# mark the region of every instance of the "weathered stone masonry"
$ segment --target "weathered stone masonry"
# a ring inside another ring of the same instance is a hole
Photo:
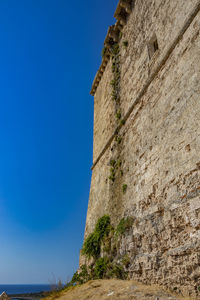
[[[200,170],[200,1],[194,0],[156,0],[148,1],[142,0],[130,1],[120,0],[115,15],[117,23],[109,29],[104,45],[109,49],[115,42],[119,42],[120,54],[120,105],[121,117],[125,124],[116,121],[116,103],[112,99],[112,87],[109,83],[113,80],[112,65],[112,56],[108,50],[103,58],[102,64],[95,78],[91,92],[94,96],[94,137],[93,170],[85,233],[86,237],[92,231],[98,218],[105,214],[109,214],[115,226],[123,216],[132,216],[135,221],[132,227],[123,238],[118,249],[119,255],[127,253],[131,258],[131,264],[128,270],[131,278],[137,279],[147,283],[158,283],[170,288],[180,291],[184,294],[198,298],[200,282],[200,182],[199,178]],[[121,163],[120,167],[123,172],[116,174],[116,181],[109,180],[110,172],[110,163],[112,159]],[[122,188],[123,184],[127,184],[127,191],[123,193]],[[122,140],[119,145],[116,136]],[[125,48],[124,41],[128,42]]]

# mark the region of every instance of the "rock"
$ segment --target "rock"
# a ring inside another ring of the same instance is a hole
[[[0,295],[0,300],[11,300],[9,296],[4,292]]]

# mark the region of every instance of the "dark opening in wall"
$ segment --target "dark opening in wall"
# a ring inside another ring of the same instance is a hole
[[[149,59],[153,59],[152,58],[154,55],[159,49],[157,38],[155,33],[148,43],[147,48],[148,46],[148,51]]]

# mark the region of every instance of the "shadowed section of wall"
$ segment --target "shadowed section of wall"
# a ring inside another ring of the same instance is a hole
[[[120,108],[121,118],[126,120],[125,124],[116,122],[116,114],[115,103],[111,98],[112,89],[110,83],[113,78],[111,58],[107,65],[95,93],[94,100],[94,164],[86,225],[85,236],[91,233],[98,218],[105,214],[109,214],[115,226],[123,216],[132,216],[134,220],[133,226],[122,238],[117,250],[117,257],[127,254],[132,258],[128,270],[130,277],[148,283],[159,283],[193,297],[198,297],[198,292],[200,273],[200,168],[200,65],[199,61],[200,49],[200,2],[196,0],[188,1],[167,1],[155,0],[150,2],[144,0],[135,2],[134,7],[122,31],[122,36],[119,43],[120,49]],[[115,179],[110,181],[111,161],[120,162],[120,167],[115,169]],[[155,53],[150,53],[156,38]],[[119,130],[115,130],[119,124]]]

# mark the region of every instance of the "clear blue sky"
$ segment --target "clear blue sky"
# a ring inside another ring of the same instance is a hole
[[[108,27],[114,23],[113,15],[117,4],[117,0],[86,0],[82,1],[54,0],[0,0],[0,166],[0,284],[9,283],[45,283],[52,279],[52,275],[65,281],[77,269],[79,252],[82,244],[90,185],[92,158],[93,112],[93,97],[89,95],[92,82],[101,60],[100,54]]]

